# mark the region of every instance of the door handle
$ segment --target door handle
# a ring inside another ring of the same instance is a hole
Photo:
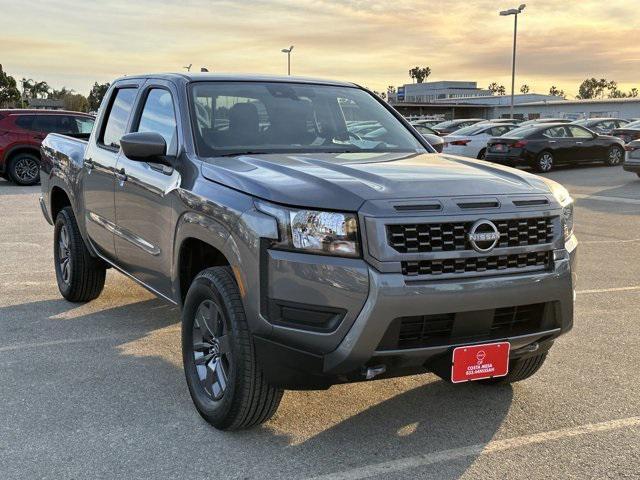
[[[583,144],[583,142],[582,141],[578,141],[578,142],[575,143],[579,145]]]
[[[83,163],[86,168],[87,168],[88,172],[89,174],[94,167],[94,165],[93,160],[90,158],[86,158]]]
[[[556,143],[556,141],[554,140],[550,140],[549,143]]]
[[[124,168],[119,169],[121,170],[116,171],[115,175],[118,180],[120,184],[120,186],[123,186],[124,182],[127,181],[127,176]]]

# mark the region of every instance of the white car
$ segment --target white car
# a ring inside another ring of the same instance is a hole
[[[487,141],[491,138],[500,136],[518,127],[516,124],[480,123],[465,127],[456,131],[451,134],[444,137],[445,145],[442,153],[481,159],[485,157]]]

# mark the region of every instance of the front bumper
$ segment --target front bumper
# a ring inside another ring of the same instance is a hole
[[[360,260],[333,259],[327,267],[325,257],[276,252],[269,260],[269,296],[280,300],[325,305],[342,309],[346,312],[339,326],[331,331],[313,331],[275,324],[269,337],[256,338],[256,350],[268,379],[286,388],[325,388],[334,383],[363,380],[366,367],[382,364],[387,366],[387,376],[399,375],[417,368],[428,369],[429,362],[449,354],[457,344],[449,343],[421,348],[379,349],[380,343],[394,319],[401,317],[468,312],[467,321],[474,321],[473,313],[520,305],[541,304],[553,305],[556,323],[551,327],[521,335],[507,335],[490,341],[507,340],[512,344],[512,358],[522,355],[531,344],[550,345],[554,339],[572,328],[575,280],[576,242],[573,236],[564,249],[554,251],[553,267],[547,271],[444,280],[412,281],[400,273],[382,273]],[[463,344],[486,343],[486,338],[465,338]]]
[[[640,173],[640,159],[627,159],[623,164],[623,170],[636,173]]]

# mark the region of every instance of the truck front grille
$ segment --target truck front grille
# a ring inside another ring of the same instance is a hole
[[[450,259],[410,261],[401,261],[402,273],[407,276],[454,274],[462,274],[472,272],[496,271],[532,267],[539,267],[543,269],[547,268],[550,264],[551,251],[542,251],[507,255]]]
[[[546,303],[533,304],[507,307],[484,311],[470,312],[459,314],[454,313],[403,317],[394,319],[378,347],[378,351],[453,345],[468,342],[495,340],[522,335],[533,334],[540,331],[557,327],[553,308],[545,309]]]
[[[473,250],[466,236],[474,222],[453,222],[451,223],[426,223],[387,225],[387,239],[390,246],[399,253],[420,253],[444,251]],[[553,219],[548,216],[543,218],[534,218],[493,220],[500,234],[500,238],[497,247],[513,247],[545,244],[553,241]]]

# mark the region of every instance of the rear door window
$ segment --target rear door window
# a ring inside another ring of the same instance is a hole
[[[544,130],[543,135],[544,136],[548,138],[562,138],[567,137],[569,136],[564,127],[560,126],[555,126],[557,127],[551,127]]]
[[[34,120],[34,116],[32,115],[20,115],[15,119],[15,124],[19,127],[26,130],[32,130],[32,128]]]
[[[113,95],[109,110],[99,143],[107,147],[116,148],[120,148],[120,139],[125,133],[129,118],[137,93],[137,88],[122,88],[115,91]]]

